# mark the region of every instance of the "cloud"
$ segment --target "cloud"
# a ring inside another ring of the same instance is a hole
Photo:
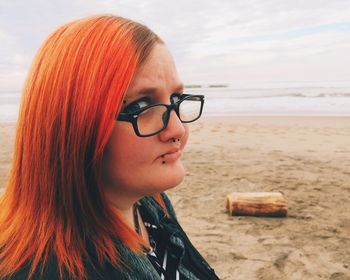
[[[239,79],[248,80],[298,80],[302,81],[309,80],[331,80],[348,79],[348,65],[350,65],[350,58],[348,54],[350,47],[350,41],[346,35],[342,32],[331,30],[330,31],[314,34],[304,37],[297,37],[288,39],[282,38],[276,38],[269,40],[257,41],[253,43],[248,41],[244,43],[228,45],[222,53],[215,53],[215,47],[212,53],[208,52],[209,44],[206,47],[198,45],[194,47],[190,56],[193,63],[180,65],[181,72],[188,81],[195,80],[199,82],[211,82],[215,81],[226,82]]]
[[[348,52],[350,40],[350,0],[310,0],[306,1],[296,0],[234,0],[218,0],[173,1],[153,0],[140,1],[132,0],[50,0],[39,0],[25,1],[13,0],[0,2],[0,74],[12,76],[13,71],[26,72],[35,53],[42,41],[61,24],[77,18],[100,13],[112,13],[136,20],[147,25],[164,39],[175,57],[180,74],[185,82],[207,81],[211,82],[236,79],[248,80],[265,79],[302,80],[313,79],[348,79],[348,70],[343,65],[350,62]],[[1,88],[5,87],[6,79],[1,79]]]

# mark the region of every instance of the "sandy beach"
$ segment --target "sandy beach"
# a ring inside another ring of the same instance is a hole
[[[334,280],[350,279],[350,118],[332,117],[243,117],[215,118],[204,118],[190,125],[191,134],[187,148],[182,157],[187,170],[186,178],[181,185],[166,192],[172,200],[180,222],[194,244],[213,267],[221,279],[330,279]],[[230,217],[225,210],[225,196],[232,192],[262,192],[278,191],[283,193],[289,205],[288,218]],[[0,189],[4,186],[11,160],[14,138],[14,124],[0,124]]]

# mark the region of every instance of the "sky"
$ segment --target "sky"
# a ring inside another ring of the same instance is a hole
[[[180,77],[185,84],[209,83],[231,83],[248,84],[255,81],[266,82],[341,82],[350,80],[350,0],[204,0],[198,1],[130,0],[126,1],[106,0],[0,0],[0,91],[20,91],[36,52],[43,40],[59,26],[74,19],[97,14],[114,14],[133,19],[147,25],[165,41],[174,57]]]

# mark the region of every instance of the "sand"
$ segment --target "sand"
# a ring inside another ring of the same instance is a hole
[[[324,117],[233,117],[229,118],[204,118],[190,125],[191,133],[187,148],[183,155],[187,175],[182,184],[166,192],[172,200],[180,222],[192,241],[222,279],[350,279],[350,118]],[[245,192],[278,191],[283,193],[289,204],[288,218],[230,217],[225,210],[225,198],[228,193],[238,191]],[[12,154],[14,125],[2,124],[0,130],[1,158],[0,187],[4,186]]]

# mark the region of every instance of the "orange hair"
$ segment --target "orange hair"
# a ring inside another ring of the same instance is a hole
[[[156,43],[162,43],[161,39],[145,26],[125,18],[108,15],[102,15],[77,20],[64,25],[52,34],[40,48],[31,68],[25,85],[17,127],[17,134],[13,162],[6,190],[0,201],[0,276],[9,276],[24,266],[30,264],[29,278],[32,278],[37,269],[42,273],[50,257],[56,257],[61,279],[66,272],[72,277],[82,279],[86,277],[83,260],[88,256],[84,245],[87,238],[92,242],[100,262],[108,261],[118,266],[122,263],[113,240],[116,236],[123,244],[139,254],[144,242],[127,224],[121,215],[107,203],[101,184],[101,165],[103,153],[113,127],[116,115],[119,111],[126,91],[137,69],[148,55]],[[154,197],[165,208],[159,194]]]

